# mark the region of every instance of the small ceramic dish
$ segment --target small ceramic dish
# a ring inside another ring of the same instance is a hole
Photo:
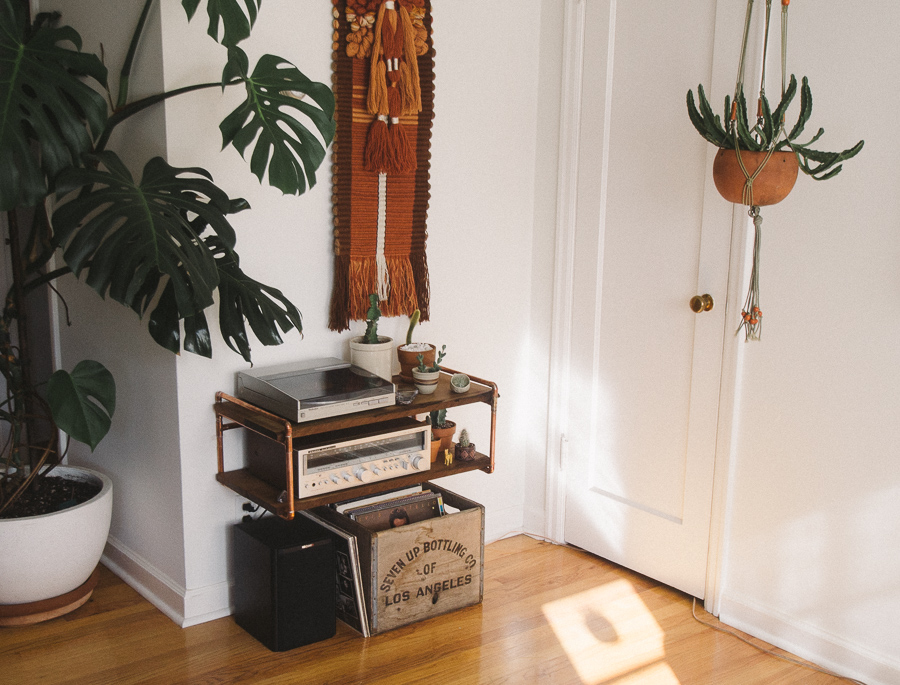
[[[398,390],[395,395],[397,403],[403,405],[407,405],[413,402],[418,393],[418,389],[410,389],[408,390]]]

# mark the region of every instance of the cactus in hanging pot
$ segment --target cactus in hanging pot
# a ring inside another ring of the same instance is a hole
[[[772,0],[766,2],[759,92],[755,122],[750,121],[744,89],[744,72],[750,26],[752,22],[753,0],[748,0],[738,72],[733,98],[725,96],[724,122],[712,109],[702,87],[698,86],[699,109],[690,90],[687,94],[687,106],[690,120],[701,136],[720,149],[714,162],[713,175],[717,189],[727,201],[748,205],[755,231],[752,267],[748,292],[742,309],[738,332],[743,329],[747,340],[760,340],[762,313],[759,302],[759,268],[762,218],[759,207],[779,202],[791,192],[800,169],[815,180],[828,180],[840,172],[844,161],[856,156],[865,144],[863,140],[840,152],[825,152],[812,147],[825,132],[821,128],[808,140],[802,143],[800,138],[812,113],[812,96],[807,78],[803,77],[800,89],[800,111],[796,123],[789,129],[785,125],[787,111],[798,90],[796,78],[792,74],[788,82],[785,60],[787,52],[787,20],[789,0],[782,0],[781,21],[781,100],[773,112],[765,93],[767,52]]]
[[[688,115],[696,130],[708,141],[720,148],[714,163],[713,175],[716,186],[721,195],[730,202],[760,206],[776,204],[789,194],[800,170],[815,180],[826,180],[841,172],[843,162],[857,155],[865,144],[863,140],[840,152],[827,152],[811,148],[825,133],[821,127],[806,143],[799,140],[812,113],[812,96],[807,77],[803,77],[800,89],[800,111],[796,123],[788,130],[784,124],[785,115],[797,92],[797,79],[792,75],[778,106],[772,111],[764,92],[759,93],[757,121],[750,123],[743,89],[738,90],[736,99],[725,98],[725,126],[720,117],[713,112],[702,86],[698,85],[699,110],[690,90],[687,94]],[[748,183],[748,177],[753,177],[752,183]]]

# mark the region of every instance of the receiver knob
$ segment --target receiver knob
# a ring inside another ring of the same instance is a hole
[[[420,464],[422,460],[422,456],[414,456],[410,461],[410,462],[414,469],[419,470],[420,468]]]
[[[373,466],[372,469],[372,473],[377,476],[378,475],[382,472],[381,471],[377,466]]]
[[[344,480],[349,482],[351,479],[351,475],[347,472],[346,471],[341,474],[341,475],[344,479]]]
[[[338,484],[340,481],[337,475],[336,474],[332,474],[330,477],[331,481],[336,484]]]
[[[354,472],[354,474],[360,482],[368,482],[372,480],[372,472],[364,467],[357,467]]]

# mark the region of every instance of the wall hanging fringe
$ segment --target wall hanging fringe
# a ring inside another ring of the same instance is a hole
[[[426,222],[430,190],[430,143],[433,114],[434,70],[430,0],[333,0],[333,88],[336,100],[337,130],[332,148],[332,163],[335,270],[328,328],[337,331],[348,329],[351,320],[364,320],[370,293],[378,293],[384,316],[410,315],[418,307],[423,321],[429,318],[429,290],[426,251]]]

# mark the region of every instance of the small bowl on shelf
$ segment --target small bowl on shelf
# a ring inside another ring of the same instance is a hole
[[[417,388],[410,389],[398,390],[395,395],[396,402],[401,405],[410,405],[418,394]]]
[[[460,373],[456,373],[452,375],[450,383],[452,391],[456,393],[464,393],[468,391],[470,387],[470,379],[466,374]]]

